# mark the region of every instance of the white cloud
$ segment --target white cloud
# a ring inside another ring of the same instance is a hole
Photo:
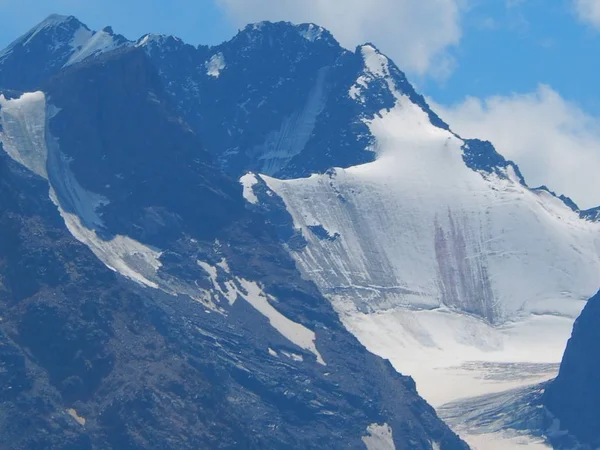
[[[458,43],[461,37],[460,18],[460,10],[466,0],[269,0],[216,0],[239,26],[263,20],[302,22],[314,22],[329,29],[344,47],[353,48],[370,40],[387,54],[404,70],[422,75],[430,71],[435,76],[445,76],[452,65],[447,50]],[[441,70],[435,70],[441,65]]]
[[[576,11],[581,21],[588,23],[595,27],[600,28],[600,0],[574,0]]]
[[[483,100],[469,97],[462,103],[448,107],[432,105],[442,118],[446,120],[454,131],[465,138],[475,137],[490,140],[501,154],[517,163],[530,186],[546,185],[552,190],[569,196],[584,209],[600,205],[600,129],[600,118],[588,115],[577,106],[565,100],[548,85],[540,85],[536,92],[520,95],[490,97]]]

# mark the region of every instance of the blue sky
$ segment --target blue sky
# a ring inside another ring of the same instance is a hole
[[[600,92],[597,88],[600,60],[600,0],[344,0],[207,0],[0,0],[0,46],[4,46],[50,13],[73,14],[94,29],[109,25],[132,40],[148,32],[174,34],[193,44],[215,44],[230,38],[244,23],[263,20],[313,21],[328,27],[347,48],[370,40],[395,60],[421,92],[425,94],[459,135],[491,139],[502,153],[518,162],[531,185],[546,184],[557,191],[571,196],[586,208],[600,203],[600,182],[591,188],[589,182],[600,169]]]
[[[495,94],[505,94],[513,92],[528,92],[534,90],[539,83],[549,84],[559,91],[563,97],[575,101],[587,110],[600,115],[600,95],[595,94],[600,66],[600,58],[596,57],[600,51],[600,31],[578,20],[571,2],[558,0],[526,0],[512,6],[501,0],[489,0],[475,5],[465,16],[463,23],[463,37],[459,45],[452,51],[457,61],[457,67],[446,83],[426,83],[427,94],[444,103],[456,101],[460,96],[471,95],[480,97]]]
[[[191,43],[218,43],[229,38],[237,30],[213,0],[36,0],[0,0],[0,46],[4,46],[52,13],[76,16],[94,30],[110,25],[117,31],[132,40],[148,32],[174,34]]]

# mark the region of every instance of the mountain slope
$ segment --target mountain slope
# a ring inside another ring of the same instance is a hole
[[[421,448],[462,449],[468,447],[438,419],[433,409],[418,396],[413,380],[398,374],[389,363],[371,354],[344,328],[333,309],[312,283],[303,280],[280,241],[287,230],[244,205],[242,185],[221,172],[211,154],[202,150],[201,140],[179,116],[149,56],[140,47],[128,46],[64,68],[39,84],[43,91],[25,93],[5,92],[0,98],[0,173],[0,281],[2,306],[0,375],[8,382],[0,411],[0,448],[365,448]]]
[[[303,250],[290,249],[304,276],[314,281],[335,306],[345,324],[371,350],[391,360],[397,369],[415,375],[422,394],[436,405],[465,396],[515,387],[515,382],[528,383],[554,376],[552,371],[532,379],[515,364],[515,373],[504,382],[488,382],[480,371],[462,365],[476,361],[491,363],[558,363],[573,322],[590,294],[596,290],[600,267],[600,224],[580,219],[578,213],[547,191],[528,189],[514,165],[492,157],[493,149],[474,157],[487,144],[462,139],[431,120],[431,113],[395,87],[388,75],[387,60],[383,55],[380,76],[390,82],[397,104],[364,121],[370,132],[374,162],[294,180],[283,180],[265,176],[255,177],[251,186],[246,182],[248,199],[259,208],[276,193],[284,202],[296,228],[309,243]],[[451,392],[437,382],[441,369],[455,384]]]

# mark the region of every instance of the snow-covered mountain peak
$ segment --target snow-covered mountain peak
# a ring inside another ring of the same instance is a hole
[[[82,23],[76,17],[56,14],[50,14],[47,18],[31,29],[22,37],[15,42],[23,41],[26,44],[42,31],[46,31],[54,29],[71,29],[88,28]]]
[[[329,31],[324,28],[312,23],[295,24],[290,22],[281,21],[277,22],[265,21],[248,25],[233,38],[234,41],[239,39],[251,46],[256,45],[265,45],[276,46],[275,41],[282,41],[289,44],[291,38],[300,38],[305,41],[309,45],[323,45],[336,47],[340,47],[339,43]]]
[[[435,114],[404,79],[392,62],[369,45],[359,48],[365,64],[355,85],[364,90],[355,101],[376,114],[360,116],[368,131],[373,160],[304,178],[284,180],[267,176],[244,180],[245,195],[254,208],[272,204],[274,193],[282,199],[296,229],[306,241],[304,248],[289,247],[303,275],[314,281],[335,306],[349,329],[371,350],[391,360],[398,370],[414,374],[422,394],[436,405],[462,396],[477,395],[533,380],[520,372],[520,363],[555,363],[559,360],[572,324],[590,293],[595,292],[600,276],[600,225],[582,219],[562,199],[544,190],[531,190],[525,184],[517,166],[501,157],[489,142],[462,139],[437,122]],[[475,360],[483,364],[513,364],[513,383],[485,381],[488,375],[460,367]],[[438,386],[441,373],[453,387]],[[373,108],[381,98],[387,102],[383,108]],[[551,377],[553,368],[537,377]]]
[[[93,34],[87,27],[73,16],[64,16],[53,14],[48,17],[12,43],[0,53],[0,65],[10,55],[15,51],[21,48],[28,46],[38,47],[44,46],[49,50],[59,51],[68,46],[75,48],[83,41],[88,38]]]
[[[124,46],[133,45],[124,37],[114,33],[109,26],[97,32],[91,30],[84,24],[72,16],[51,15],[11,44],[0,53],[0,87],[23,91],[31,91],[39,89],[41,81],[58,72],[63,68]],[[21,74],[11,70],[16,64],[21,68]]]

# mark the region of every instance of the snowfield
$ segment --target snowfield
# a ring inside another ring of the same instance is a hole
[[[314,281],[338,311],[346,327],[370,350],[391,361],[398,371],[414,376],[421,395],[435,406],[473,396],[502,391],[546,380],[555,376],[575,318],[600,285],[600,224],[583,220],[563,202],[543,190],[532,190],[523,185],[511,165],[495,174],[473,171],[463,162],[464,141],[451,132],[432,125],[426,112],[396,90],[392,80],[387,81],[395,93],[396,106],[366,122],[375,140],[371,149],[376,155],[375,162],[294,180],[281,180],[261,175],[268,188],[282,198],[297,228],[309,243],[303,250],[290,250],[304,276]],[[363,49],[366,69],[349,94],[358,101],[369,80],[377,76],[389,78],[386,58]],[[330,239],[313,232],[315,226],[325,230]]]

